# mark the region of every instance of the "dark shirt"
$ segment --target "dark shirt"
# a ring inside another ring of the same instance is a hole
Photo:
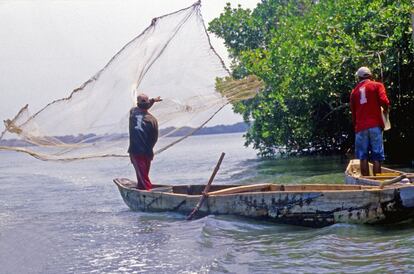
[[[158,136],[158,123],[155,117],[151,115],[148,111],[135,107],[130,110],[129,125],[129,131],[130,143],[128,153],[133,154],[137,154],[144,155],[152,159],[154,155],[153,148],[157,142]]]

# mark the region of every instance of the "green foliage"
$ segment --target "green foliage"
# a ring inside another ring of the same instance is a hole
[[[280,14],[287,15],[296,15],[301,14],[305,6],[306,1],[298,0],[293,1],[281,0],[273,1],[263,0],[253,12],[248,9],[242,9],[240,5],[236,8],[232,8],[229,2],[227,3],[223,13],[217,18],[213,20],[209,23],[209,31],[224,39],[224,42],[229,51],[230,57],[232,60],[232,66],[233,76],[237,79],[243,78],[249,74],[244,65],[239,60],[241,53],[248,50],[259,48],[265,48],[269,43],[272,38],[272,34],[274,30],[278,25],[278,19]]]
[[[242,51],[259,47],[263,40],[264,33],[261,30],[260,26],[257,25],[249,9],[243,10],[240,5],[236,8],[232,9],[230,3],[227,4],[222,15],[210,22],[208,30],[223,38],[226,46],[229,50],[230,56],[234,58],[238,57]]]
[[[408,154],[414,155],[412,141],[414,137],[414,50],[412,37],[411,16],[412,5],[411,0],[396,1],[376,0],[321,0],[315,5],[313,1],[263,0],[254,11],[244,10],[240,7],[233,9],[228,3],[223,14],[211,22],[209,30],[224,39],[233,59],[233,70],[236,77],[254,73],[266,83],[266,90],[254,98],[235,105],[235,110],[243,114],[246,119],[253,119],[253,124],[247,135],[247,144],[251,144],[264,156],[271,156],[280,151],[290,153],[317,153],[344,152],[353,146],[353,132],[348,104],[350,91],[356,83],[354,74],[358,67],[365,65],[373,69],[374,73],[386,86],[392,105],[391,120],[393,129],[385,134],[388,154],[397,153],[396,147],[408,146]]]

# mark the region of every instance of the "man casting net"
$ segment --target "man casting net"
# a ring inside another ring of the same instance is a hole
[[[215,78],[229,75],[222,61],[211,46],[200,11],[200,2],[187,8],[152,20],[151,25],[121,49],[101,70],[79,87],[72,91],[68,97],[53,101],[37,112],[31,113],[28,106],[23,107],[15,117],[4,121],[5,128],[0,136],[0,140],[3,144],[0,149],[24,152],[43,160],[69,160],[99,157],[127,157],[128,139],[128,122],[129,110],[136,105],[137,94],[144,92],[150,96],[160,96],[164,99],[150,110],[159,121],[160,137],[155,149],[157,153],[171,146],[192,133],[206,123],[233,98],[237,98],[237,85],[226,87],[229,92],[225,97],[215,91]],[[191,128],[179,137],[165,138],[174,135],[183,127]]]

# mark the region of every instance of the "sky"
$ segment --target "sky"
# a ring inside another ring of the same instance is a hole
[[[103,67],[110,59],[116,53],[128,42],[143,31],[150,24],[151,19],[190,6],[195,0],[90,0],[76,1],[72,0],[60,1],[37,0],[27,1],[0,1],[0,119],[4,120],[13,117],[21,107],[28,103],[33,113],[53,100],[68,96],[72,90],[78,87]],[[230,2],[234,8],[239,4],[245,8],[253,9],[260,0],[203,0],[202,5],[202,14],[206,23],[219,16],[223,10],[226,2]],[[227,108],[208,124],[230,124],[241,121],[241,116],[232,113],[231,108]],[[227,52],[221,40],[211,35],[212,44],[228,65]]]

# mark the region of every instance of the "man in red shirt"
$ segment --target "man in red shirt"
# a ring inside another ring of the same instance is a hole
[[[381,172],[381,163],[384,159],[384,153],[382,132],[384,127],[384,123],[382,119],[381,106],[386,114],[389,110],[390,103],[387,97],[385,88],[383,84],[372,80],[372,72],[366,67],[362,67],[355,73],[359,80],[358,84],[352,91],[350,98],[350,105],[352,113],[352,118],[355,131],[355,152],[356,158],[360,159],[360,166],[362,176],[369,176],[369,170],[368,159],[372,160],[374,166],[373,171],[374,175]]]

